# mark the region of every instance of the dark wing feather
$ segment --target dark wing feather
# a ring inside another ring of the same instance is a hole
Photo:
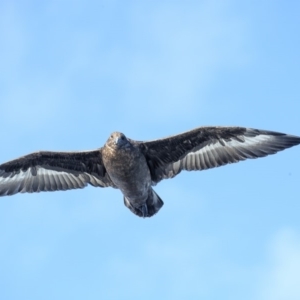
[[[94,151],[78,152],[49,152],[43,151],[30,154],[0,165],[0,196],[11,195],[21,192],[29,192],[52,191],[73,189],[82,188],[89,184],[101,187],[114,186],[105,170],[102,161],[102,148]]]
[[[171,178],[178,174],[183,170],[203,170],[241,161],[246,159],[262,157],[266,156],[296,145],[300,143],[300,137],[269,131],[238,127],[201,127],[190,131],[162,139],[146,142],[136,142],[145,156],[151,173],[153,184],[154,184],[165,178]]]

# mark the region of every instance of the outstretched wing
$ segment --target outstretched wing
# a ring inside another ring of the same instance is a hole
[[[300,137],[269,131],[238,127],[201,127],[178,135],[147,142],[136,142],[145,156],[151,173],[153,184],[154,184],[165,178],[171,178],[178,174],[183,170],[203,170],[241,161],[246,159],[262,157],[275,153],[298,144],[300,144]]]
[[[21,193],[28,192],[52,191],[73,189],[82,188],[89,184],[101,187],[114,186],[105,170],[102,161],[102,148],[94,151],[78,152],[48,152],[44,151],[32,153],[27,155],[0,165],[0,196],[11,195],[21,192]]]

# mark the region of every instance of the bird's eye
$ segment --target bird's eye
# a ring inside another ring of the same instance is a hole
[[[123,141],[125,137],[122,135],[121,138]]]

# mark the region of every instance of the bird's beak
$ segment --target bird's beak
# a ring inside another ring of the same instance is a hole
[[[115,138],[115,144],[117,145],[119,142],[119,138],[117,138],[119,137]]]

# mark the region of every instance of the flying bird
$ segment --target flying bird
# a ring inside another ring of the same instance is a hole
[[[43,151],[35,152],[0,165],[0,196],[6,196],[18,193],[65,190],[83,188],[89,184],[96,187],[111,187],[120,189],[124,197],[124,205],[139,217],[151,217],[163,206],[163,202],[152,187],[163,179],[172,178],[182,171],[203,170],[238,162],[247,159],[251,159],[266,156],[296,145],[300,144],[300,137],[277,132],[239,127],[200,127],[177,135],[151,141],[137,141],[127,138],[123,133],[117,132],[112,133],[103,147],[91,151],[69,152],[55,152]]]

